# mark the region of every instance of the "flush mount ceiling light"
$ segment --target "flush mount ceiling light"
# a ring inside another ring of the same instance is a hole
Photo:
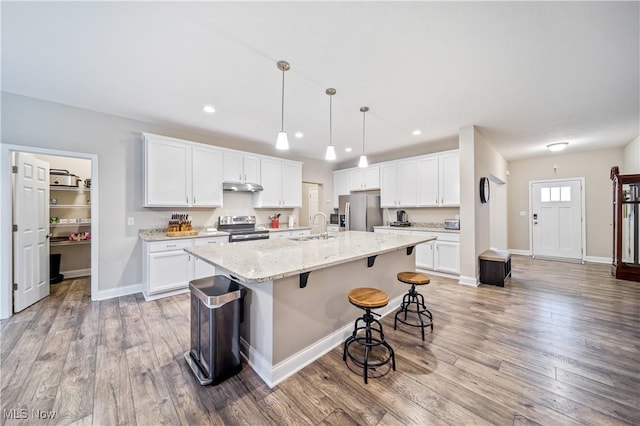
[[[362,150],[362,154],[360,157],[358,167],[363,168],[364,168],[368,167],[368,163],[367,158],[365,154],[365,118],[366,114],[369,110],[368,106],[364,106],[360,108],[360,110],[363,114],[363,135]]]
[[[301,132],[297,132],[293,135],[297,138],[303,138],[304,136],[305,135]]]
[[[352,150],[352,148],[351,147],[347,147],[346,149],[345,147],[345,152],[351,152]]]
[[[417,129],[413,131],[412,134],[412,135],[416,136],[421,134],[422,132],[421,130]]]
[[[211,114],[215,113],[215,108],[211,105],[206,105],[203,107],[203,111],[207,113]]]
[[[336,90],[333,88],[328,88],[325,93],[329,96],[330,103],[329,126],[329,144],[326,149],[325,160],[331,161],[336,159],[335,149],[332,142],[332,97],[336,94]]]
[[[284,129],[284,95],[285,91],[284,87],[285,77],[285,72],[290,69],[290,64],[285,61],[279,61],[277,64],[277,68],[282,71],[282,82],[281,115],[281,131],[277,134],[276,149],[283,150],[289,149],[289,145],[287,135]]]
[[[555,152],[564,150],[567,147],[568,143],[569,142],[559,142],[561,143],[556,143],[550,144],[546,146],[550,151]]]

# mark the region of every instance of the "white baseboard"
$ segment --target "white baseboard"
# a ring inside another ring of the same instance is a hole
[[[351,321],[339,329],[326,336],[313,344],[301,350],[275,365],[273,365],[250,346],[245,340],[241,338],[241,351],[243,357],[251,367],[271,389],[275,386],[311,363],[343,343],[353,330],[353,322]],[[383,317],[393,312],[400,306],[404,293],[391,300],[387,306],[375,311]]]
[[[509,248],[509,253],[517,255],[528,256],[532,255],[531,254],[529,250],[510,249]]]
[[[452,274],[423,268],[416,266],[416,271],[425,273],[425,274],[429,275],[433,275],[447,278],[458,279],[460,275],[456,274]]]
[[[610,257],[587,256],[586,256],[585,255],[584,261],[589,262],[607,264],[611,264],[612,262],[612,258]]]
[[[91,268],[86,268],[88,269],[68,270],[64,271],[60,271],[61,274],[64,275],[65,279],[71,278],[75,278],[89,276],[91,275]]]
[[[142,292],[143,288],[143,284],[135,284],[127,286],[104,290],[99,290],[97,295],[92,293],[91,297],[93,301],[109,299],[129,295],[134,294]]]
[[[151,301],[167,297],[185,293],[190,291],[188,287],[180,288],[172,291],[168,291],[155,294],[147,294],[143,289],[141,284],[140,292],[142,292],[144,297],[145,301]]]
[[[479,284],[479,280],[475,277],[460,276],[459,280],[459,284],[477,287]]]

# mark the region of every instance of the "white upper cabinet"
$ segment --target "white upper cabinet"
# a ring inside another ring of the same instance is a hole
[[[395,208],[396,207],[415,207],[417,194],[416,171],[417,164],[415,160],[407,160],[384,164],[380,166],[380,181],[381,207]]]
[[[380,165],[380,182],[381,206],[389,208],[412,207],[426,207],[459,206],[460,200],[459,154],[457,150],[440,154],[434,154],[390,162]]]
[[[439,184],[440,206],[459,206],[460,202],[460,168],[459,151],[439,155]]]
[[[221,179],[222,155],[220,150],[209,146],[150,134],[143,134],[144,138],[144,207],[214,207],[222,205]]]
[[[339,195],[349,195],[350,191],[350,170],[341,170],[339,171],[333,171],[333,207],[338,209],[339,205]]]
[[[261,182],[263,190],[254,195],[254,207],[290,208],[302,206],[302,163],[285,160],[280,160],[273,158],[262,158],[260,166],[261,174]]]
[[[259,156],[237,151],[228,151],[224,150],[224,168],[223,181],[228,182],[236,182],[261,183],[260,162],[260,158]]]
[[[368,190],[380,188],[380,170],[379,166],[370,166],[366,168],[357,168],[349,169],[349,187],[350,191]]]
[[[223,155],[221,150],[202,146],[194,146],[192,149],[192,196],[191,203],[193,207],[215,207],[222,206],[222,188],[221,184],[222,180],[222,161]]]
[[[438,156],[422,157],[417,162],[417,201],[418,205],[426,207],[439,206],[439,165]]]

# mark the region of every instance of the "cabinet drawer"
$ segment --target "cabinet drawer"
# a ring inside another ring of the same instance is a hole
[[[169,241],[155,242],[149,243],[148,247],[148,251],[151,253],[163,251],[174,250],[181,250],[192,246],[192,239],[187,239],[185,240],[179,240]]]
[[[202,238],[194,239],[194,244],[196,247],[205,245],[214,244],[230,241],[228,236],[218,236],[220,237]]]
[[[436,234],[438,241],[442,241],[459,242],[460,240],[460,235],[455,233],[438,233]]]

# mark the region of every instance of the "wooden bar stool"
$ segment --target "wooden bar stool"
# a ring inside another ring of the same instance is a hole
[[[365,311],[363,316],[356,319],[352,335],[344,342],[343,359],[346,363],[347,356],[357,365],[364,368],[363,376],[365,385],[368,383],[368,371],[370,367],[378,367],[387,364],[391,360],[393,369],[395,372],[395,355],[393,349],[385,340],[382,325],[380,321],[374,318],[374,315],[380,316],[370,310],[387,306],[389,299],[388,295],[384,291],[373,288],[354,288],[348,294],[348,298],[351,304]],[[389,353],[389,357],[377,362],[370,362],[369,357],[371,349],[378,346],[382,346],[387,349]],[[349,348],[354,342],[364,346],[365,351],[363,360],[355,357],[349,352]],[[358,326],[361,320],[365,325]]]
[[[425,327],[430,327],[433,333],[433,317],[431,313],[426,307],[423,295],[416,291],[416,286],[426,285],[430,283],[430,279],[427,275],[415,272],[401,272],[397,274],[397,279],[401,282],[411,285],[411,289],[405,294],[400,308],[396,313],[394,323],[394,330],[396,330],[398,321],[406,325],[414,327],[421,327],[422,341],[426,340],[424,331]],[[416,314],[419,322],[410,322],[407,317],[408,313]],[[410,308],[413,303],[415,305],[415,309]],[[404,318],[399,318],[399,316],[404,316]]]

